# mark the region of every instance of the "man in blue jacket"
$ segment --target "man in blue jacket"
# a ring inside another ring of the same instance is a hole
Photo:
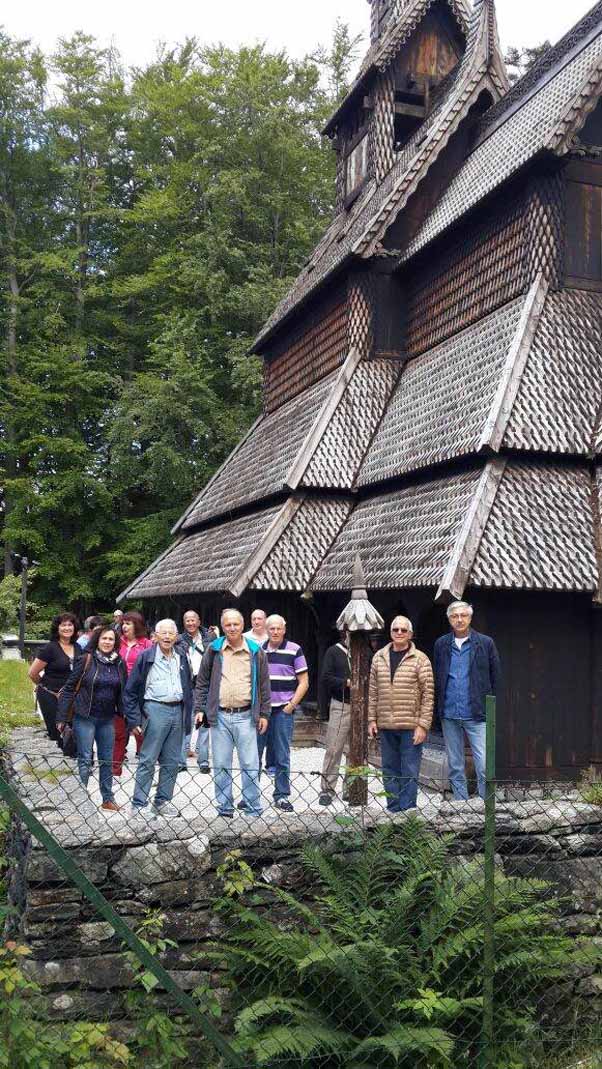
[[[193,698],[190,670],[186,656],[174,649],[179,634],[174,620],[166,619],[156,625],[157,644],[139,654],[128,680],[124,694],[124,710],[128,726],[133,733],[144,737],[139,759],[132,805],[133,812],[137,815],[147,806],[157,760],[161,766],[153,808],[155,815],[174,816],[180,812],[171,804],[178,771],[184,734],[190,732]]]
[[[497,695],[501,673],[499,656],[494,642],[491,638],[472,629],[471,624],[474,609],[467,603],[458,601],[448,605],[447,614],[452,631],[436,641],[434,651],[436,710],[441,721],[449,767],[449,776],[454,799],[468,799],[468,794],[465,767],[465,736],[469,741],[477,777],[479,796],[485,798],[486,718],[486,695]]]
[[[266,654],[257,643],[243,635],[244,619],[237,609],[227,609],[222,613],[221,624],[224,636],[213,641],[204,654],[198,675],[194,701],[197,727],[210,726],[216,805],[219,814],[227,818],[233,817],[232,766],[233,754],[236,749],[241,770],[242,802],[238,807],[253,818],[262,812],[259,784],[259,762],[257,736],[267,731],[271,708],[270,674]]]

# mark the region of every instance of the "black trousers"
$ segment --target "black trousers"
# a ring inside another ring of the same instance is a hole
[[[49,738],[59,743],[61,741],[59,733],[56,726],[58,706],[58,701],[56,697],[48,691],[38,687],[37,692],[37,698],[40,709],[42,713]]]

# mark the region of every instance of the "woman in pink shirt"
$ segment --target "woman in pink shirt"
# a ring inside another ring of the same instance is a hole
[[[143,616],[138,611],[131,611],[124,614],[121,620],[121,639],[119,649],[119,653],[125,664],[128,676],[131,672],[136,659],[140,653],[152,645],[151,640],[146,637],[146,626]],[[115,740],[113,754],[113,775],[117,776],[121,775],[129,735],[124,717],[115,717]],[[136,735],[136,747],[138,753],[143,741],[141,736]]]

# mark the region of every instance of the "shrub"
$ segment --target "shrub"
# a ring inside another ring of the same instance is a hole
[[[482,865],[450,859],[447,842],[430,832],[413,816],[404,823],[382,826],[354,854],[352,863],[308,843],[301,853],[308,884],[319,888],[310,904],[278,888],[271,892],[286,909],[288,921],[229,897],[222,905],[230,923],[226,942],[214,950],[228,964],[236,1014],[234,1046],[246,1056],[248,1065],[292,1069],[302,1063],[305,1069],[426,1069],[477,1064],[481,1031],[484,886]],[[542,881],[511,878],[495,873],[495,1049],[492,1063],[500,1069],[517,1069],[526,1064],[516,1053],[536,1028],[537,1000],[549,983],[564,976],[574,954],[570,941],[556,932],[559,904]]]

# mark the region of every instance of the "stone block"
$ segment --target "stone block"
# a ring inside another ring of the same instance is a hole
[[[172,878],[179,879],[184,872],[191,876],[197,876],[208,870],[211,864],[211,855],[208,838],[191,838],[187,842],[173,841],[162,844],[154,842],[150,842],[143,846],[137,846],[126,850],[112,868],[113,878],[119,885],[145,889],[149,884],[162,883]]]
[[[571,913],[595,913],[602,908],[602,858],[579,858],[553,859],[545,857],[505,857],[505,870],[507,874],[530,878],[536,878],[548,881],[555,887],[558,893],[569,898]]]
[[[134,982],[135,975],[124,954],[113,954],[82,958],[71,958],[42,962],[29,959],[24,962],[24,970],[29,977],[44,988],[63,987],[76,984],[82,987],[102,990],[131,987]]]
[[[164,913],[165,920],[163,930],[164,936],[177,941],[190,942],[208,939],[214,937],[211,929],[214,916],[210,911],[199,910],[180,912],[168,911]]]
[[[591,997],[602,996],[602,975],[596,974],[587,977],[579,981],[576,986],[576,990],[579,995]]]
[[[31,852],[26,863],[25,877],[28,883],[68,883],[68,878],[43,849],[36,849]],[[92,883],[99,885],[106,880],[110,856],[109,851],[93,849],[73,850],[70,856]]]
[[[72,992],[63,992],[48,999],[47,1006],[48,1015],[52,1019],[67,1021],[72,1020],[99,1021],[107,1020],[113,1017],[120,1018],[125,1015],[123,1000],[117,992],[113,991],[102,992],[73,990]]]

